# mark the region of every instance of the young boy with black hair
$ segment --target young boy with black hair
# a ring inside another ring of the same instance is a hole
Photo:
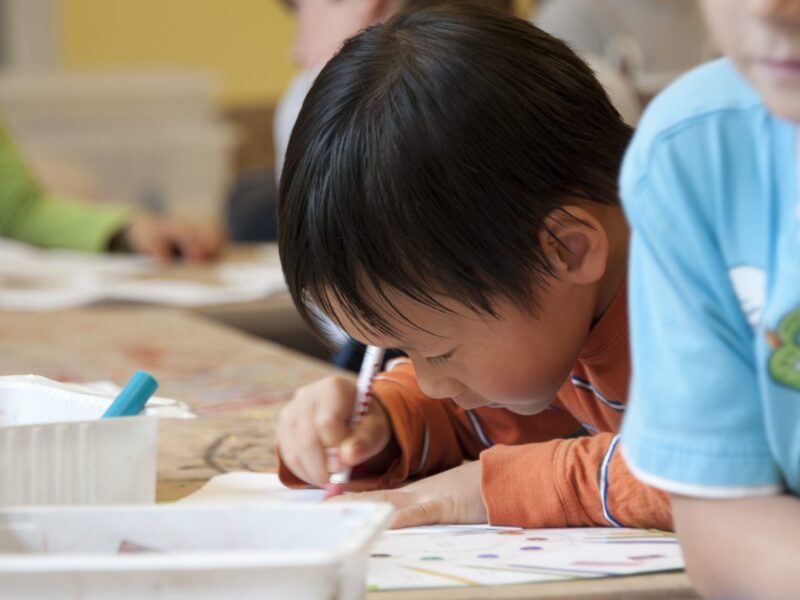
[[[715,598],[797,598],[800,582],[797,560],[800,555],[800,267],[800,205],[798,201],[798,125],[800,121],[800,0],[703,0],[709,26],[726,58],[693,70],[653,101],[626,157],[621,178],[622,197],[633,229],[631,252],[631,315],[634,368],[631,408],[623,429],[625,455],[638,477],[669,493],[677,530],[691,580],[703,595]]]
[[[425,478],[397,490],[370,492],[366,497],[391,501],[399,507],[396,525],[486,522],[533,527],[603,525],[671,528],[671,519],[663,494],[636,481],[620,458],[617,433],[625,406],[629,372],[626,299],[627,227],[617,200],[616,177],[630,133],[587,66],[563,43],[519,19],[475,6],[450,6],[405,13],[352,37],[320,73],[304,104],[288,146],[279,206],[279,241],[283,270],[296,304],[309,322],[315,321],[310,302],[360,342],[401,349],[409,356],[374,381],[371,411],[353,432],[347,430],[355,392],[351,379],[333,377],[301,389],[282,412],[277,429],[281,476],[286,483],[323,485],[342,464],[355,465],[353,489],[389,488],[412,478]],[[325,459],[329,448],[339,448],[338,458]]]

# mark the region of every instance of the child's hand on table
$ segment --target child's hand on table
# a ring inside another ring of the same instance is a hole
[[[279,414],[276,430],[276,436],[281,458],[285,466],[298,478],[321,488],[327,484],[331,473],[340,471],[343,466],[359,466],[363,471],[379,474],[387,469],[394,454],[393,434],[389,419],[380,402],[373,398],[368,412],[353,432],[348,431],[356,392],[356,385],[353,380],[339,376],[331,376],[300,388]],[[338,458],[327,456],[326,449],[339,449]]]
[[[486,523],[487,516],[481,493],[481,468],[480,461],[474,461],[426,478],[397,489],[350,494],[331,499],[331,501],[362,501],[385,502],[393,504],[397,511],[392,527],[398,528],[440,524],[465,524]]]
[[[112,249],[120,249],[149,255],[163,261],[172,260],[174,253],[191,262],[211,259],[219,254],[225,242],[225,235],[218,225],[210,223],[196,223],[182,218],[168,216],[160,217],[144,213],[135,216],[112,240],[111,245]]]

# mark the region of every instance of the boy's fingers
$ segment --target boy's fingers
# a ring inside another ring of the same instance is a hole
[[[303,472],[304,476],[302,476],[298,473],[294,473],[306,482],[319,486],[323,486],[328,482],[329,474],[326,465],[325,453],[322,447],[317,443],[314,444],[305,444],[298,447],[296,458],[299,468]]]
[[[281,449],[281,460],[285,467],[296,477],[304,482],[308,482],[309,478],[304,469],[297,453]]]
[[[351,414],[352,403],[349,407],[346,402],[328,402],[320,404],[314,415],[314,420],[315,430],[323,447],[338,447],[348,435],[348,426]]]
[[[399,509],[391,526],[393,529],[438,524],[444,522],[444,503],[439,500],[430,501],[412,504],[403,508]]]
[[[278,443],[281,450],[282,459],[295,476],[309,483],[320,485],[328,480],[328,472],[325,466],[324,450],[316,436],[306,428],[302,427],[295,411],[291,411],[290,407],[286,407],[279,417],[279,428]]]
[[[326,448],[326,468],[329,473],[337,473],[342,470],[343,466],[339,455],[340,453],[339,448],[334,447]]]
[[[381,452],[391,439],[386,422],[374,414],[370,414],[363,420],[350,437],[341,444],[340,453],[340,459],[344,464],[354,466],[366,461]]]
[[[397,511],[391,527],[395,529],[417,526],[439,524],[445,522],[454,522],[451,520],[445,521],[445,503],[437,499],[426,501],[415,501],[415,495],[399,490],[381,490],[377,491],[354,494],[349,494],[332,499],[329,501],[353,501],[384,502],[392,504]]]

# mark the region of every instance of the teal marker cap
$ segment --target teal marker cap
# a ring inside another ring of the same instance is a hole
[[[158,387],[158,382],[149,374],[143,371],[137,371],[131,378],[118,395],[103,415],[102,418],[133,416],[138,415],[143,410],[145,405]]]

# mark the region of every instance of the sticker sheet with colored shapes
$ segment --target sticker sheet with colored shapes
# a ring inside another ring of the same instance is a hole
[[[526,530],[512,528],[496,528],[483,525],[425,527],[386,532],[372,549],[368,569],[368,583],[371,590],[505,585],[573,579],[606,577],[679,570],[683,568],[683,561],[677,541],[672,534],[654,530],[589,528]]]

